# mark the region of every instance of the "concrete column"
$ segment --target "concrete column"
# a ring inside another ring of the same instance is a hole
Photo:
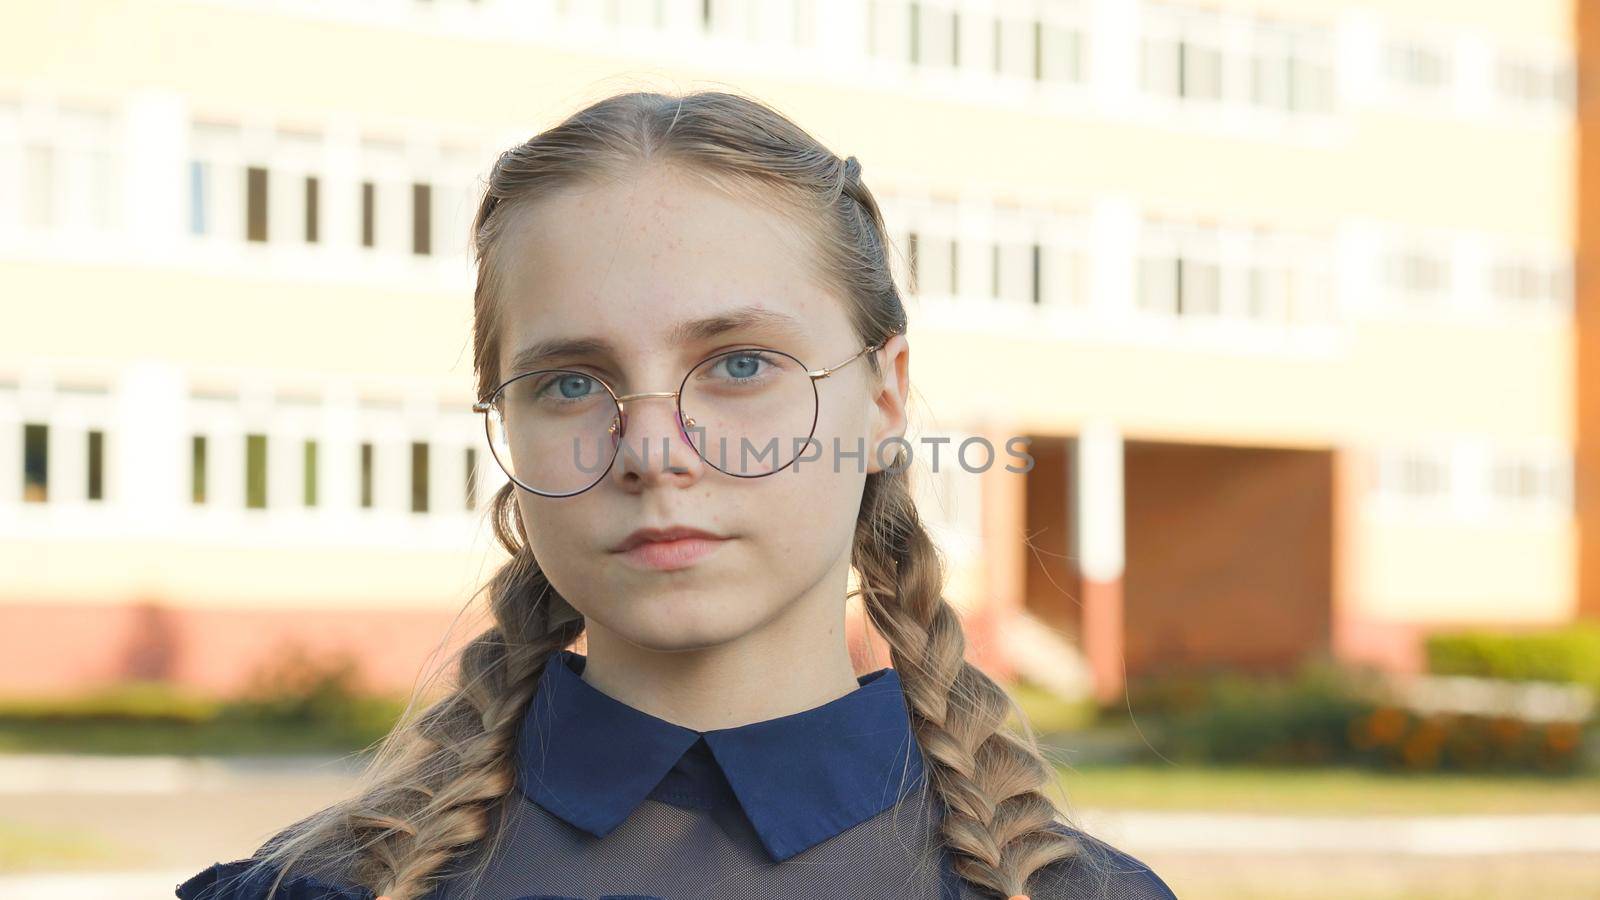
[[[982,565],[983,597],[968,617],[967,634],[972,647],[969,658],[998,680],[1007,681],[1013,677],[1013,667],[998,639],[998,630],[1024,609],[1028,552],[1026,545],[1027,475],[1007,470],[1006,465],[1017,461],[1006,453],[1006,442],[1016,431],[995,425],[978,430],[974,436],[985,438],[993,448],[992,459],[981,443],[970,438],[946,449],[953,455],[952,464],[975,470],[989,460],[989,466],[974,477],[981,477]]]
[[[1119,428],[1109,420],[1097,419],[1085,422],[1076,441],[1071,493],[1075,501],[1077,557],[1082,577],[1082,648],[1093,674],[1095,698],[1102,703],[1114,702],[1125,689],[1123,591],[1125,560],[1123,438]]]
[[[188,470],[190,451],[186,430],[188,389],[184,373],[175,365],[157,360],[143,360],[125,367],[116,384],[106,446],[107,501],[136,514],[141,532],[156,534],[172,529],[189,505]]]
[[[1118,195],[1102,197],[1095,201],[1090,213],[1089,256],[1090,261],[1088,305],[1096,322],[1107,325],[1122,321],[1130,316],[1135,304],[1135,279],[1139,233],[1139,209],[1131,197]]]
[[[1096,109],[1103,114],[1118,118],[1125,118],[1139,90],[1140,5],[1116,0],[1092,0],[1088,10],[1089,33],[1093,35],[1094,51],[1089,54],[1089,79]]]
[[[183,96],[164,90],[139,90],[130,95],[125,106],[123,143],[124,187],[123,214],[127,234],[145,259],[168,259],[174,255],[187,226],[188,182],[188,110]]]

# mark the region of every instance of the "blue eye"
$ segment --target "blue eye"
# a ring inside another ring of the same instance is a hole
[[[604,390],[596,379],[578,373],[566,372],[546,376],[538,380],[538,384],[533,386],[532,396],[539,401],[559,404],[591,398]]]
[[[730,376],[741,380],[754,377],[760,373],[760,364],[767,362],[767,358],[761,354],[751,353],[732,354],[724,358],[723,362],[726,366],[726,371]]]
[[[594,384],[593,380],[582,376],[574,375],[568,375],[560,378],[558,383],[561,395],[564,399],[575,399],[587,395],[590,391],[586,389]]]

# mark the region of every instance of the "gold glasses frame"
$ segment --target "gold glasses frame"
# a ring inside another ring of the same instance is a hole
[[[820,411],[820,401],[816,383],[849,365],[863,356],[882,348],[895,335],[903,332],[903,326],[890,332],[878,341],[868,344],[847,359],[835,365],[812,370],[791,353],[754,344],[717,352],[690,366],[676,391],[638,392],[619,396],[606,379],[586,371],[561,368],[540,369],[518,374],[502,382],[488,398],[472,403],[472,411],[485,414],[485,432],[492,455],[510,480],[522,489],[540,496],[555,498],[575,496],[591,489],[602,481],[615,464],[621,439],[626,434],[627,404],[635,400],[672,398],[675,403],[680,434],[701,459],[717,470],[736,477],[753,478],[774,474],[792,465],[799,456],[770,471],[753,474],[731,472],[716,465],[689,439],[687,431],[695,427],[695,419],[686,416],[682,406],[682,395],[690,376],[704,365],[722,357],[757,350],[764,353],[776,353],[794,361],[809,379],[813,400],[813,419],[805,440],[809,441],[814,434]],[[615,439],[610,461],[588,486],[575,491],[559,493],[534,488],[517,479],[496,450],[490,415],[502,416],[497,404],[509,385],[524,378],[555,373],[570,373],[594,380],[606,390],[617,410],[608,429]]]

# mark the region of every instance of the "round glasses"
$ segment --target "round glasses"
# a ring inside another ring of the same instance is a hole
[[[524,490],[546,497],[570,497],[592,488],[611,470],[623,444],[629,402],[652,398],[674,398],[679,434],[707,464],[726,474],[750,478],[774,474],[794,463],[812,440],[819,412],[816,383],[887,342],[887,336],[836,365],[812,371],[791,354],[760,346],[721,351],[690,368],[676,391],[618,395],[601,377],[577,369],[547,369],[518,374],[500,385],[490,399],[473,404],[473,410],[484,413],[491,453],[510,479]],[[640,455],[629,445],[625,451],[645,466],[651,463],[648,443]],[[667,445],[662,441],[660,464],[666,461]]]

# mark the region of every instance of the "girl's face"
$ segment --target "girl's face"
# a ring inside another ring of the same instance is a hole
[[[904,434],[909,349],[902,334],[876,352],[883,371],[875,375],[864,356],[817,383],[816,459],[760,478],[735,477],[708,465],[680,435],[672,398],[637,399],[626,403],[626,432],[614,464],[595,486],[578,495],[553,499],[517,489],[520,515],[534,554],[551,582],[587,619],[591,642],[618,638],[643,649],[669,651],[703,648],[743,640],[752,651],[805,645],[804,638],[823,639],[840,625],[853,534],[866,474],[883,468],[874,452],[881,442]],[[568,191],[524,212],[518,226],[508,229],[499,379],[508,377],[515,357],[530,345],[559,339],[592,340],[590,350],[544,360],[539,367],[591,371],[620,395],[678,390],[689,368],[720,350],[754,346],[785,351],[813,370],[840,363],[865,347],[849,324],[844,299],[813,284],[797,224],[762,207],[739,201],[680,173],[654,165],[619,183]],[[666,545],[630,554],[616,550],[636,529],[682,526],[723,536],[694,561],[660,564]],[[754,311],[766,320],[689,338],[673,337],[681,325]],[[866,459],[834,454],[835,441],[846,452],[864,446]],[[882,452],[892,462],[895,444]]]

